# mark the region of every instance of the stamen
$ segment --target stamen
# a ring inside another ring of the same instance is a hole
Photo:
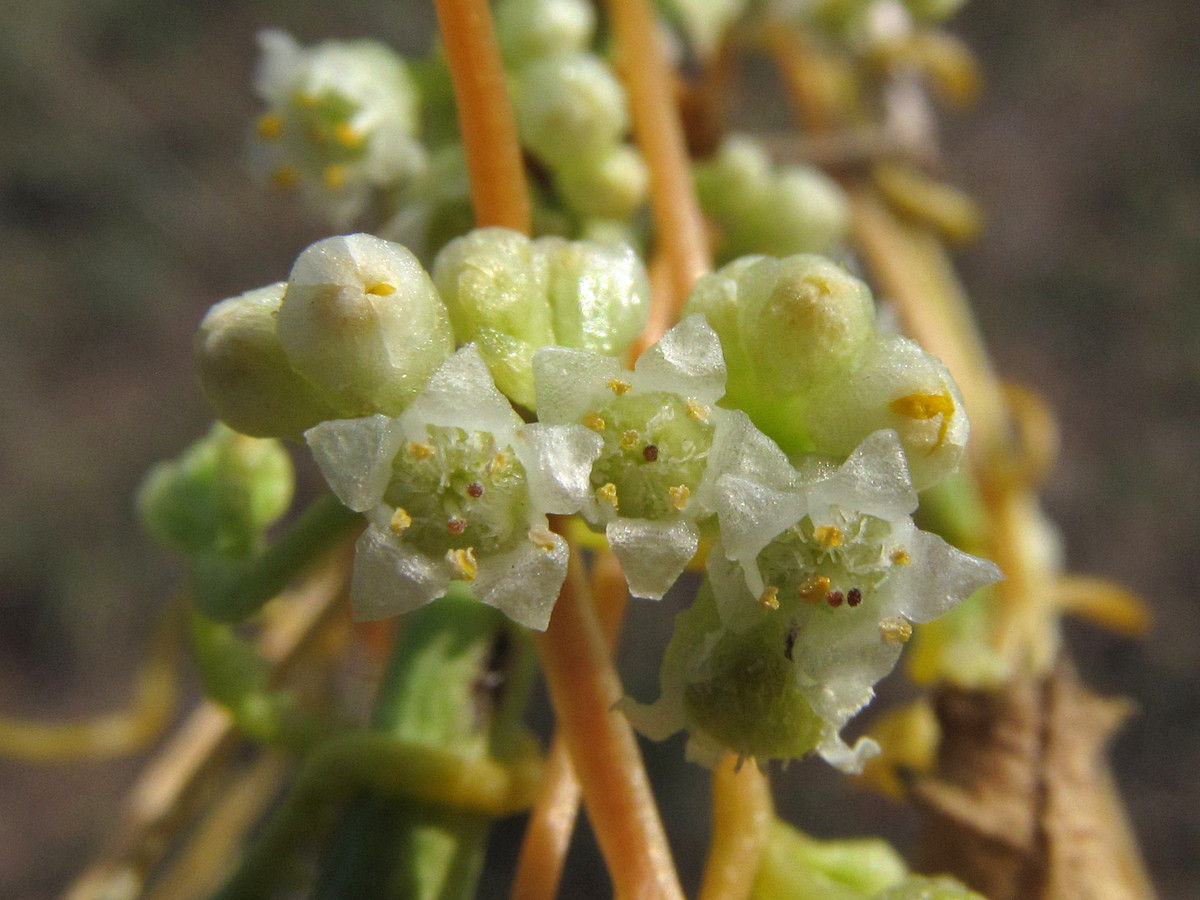
[[[911,564],[911,556],[906,548],[900,547],[893,552],[890,557],[891,562],[896,565],[906,565]]]
[[[688,417],[696,421],[703,422],[708,421],[709,415],[709,411],[707,407],[700,403],[694,398],[688,398],[686,406],[686,413]]]
[[[952,416],[955,411],[955,403],[948,389],[944,389],[940,394],[918,393],[909,395],[896,399],[889,404],[889,409],[895,414],[917,420],[929,420],[941,414],[942,418],[936,442],[928,454],[936,452],[945,441]]]
[[[295,166],[287,165],[277,167],[271,174],[270,179],[271,186],[279,190],[285,191],[295,189],[299,184],[301,180],[301,173]]]
[[[478,482],[473,482],[466,487],[466,494],[472,498],[477,499],[483,496],[484,490],[483,485]]]
[[[690,488],[684,485],[669,487],[670,501],[671,508],[677,510],[683,510],[686,506],[690,498]]]
[[[779,588],[772,586],[768,586],[763,591],[759,600],[760,606],[767,610],[778,610],[780,606],[778,598]]]
[[[447,522],[447,530],[454,535],[461,535],[466,529],[468,524],[466,520],[457,516],[452,516]]]
[[[509,467],[511,463],[511,456],[505,451],[502,450],[495,453],[489,463],[489,474],[494,477],[499,473],[501,473]]]
[[[256,125],[256,131],[260,139],[269,142],[276,142],[282,137],[285,127],[285,122],[282,116],[277,113],[266,113],[260,117]]]
[[[658,459],[659,453],[659,448],[653,444],[648,444],[643,448],[642,455],[646,462],[654,462]]]
[[[322,180],[327,189],[334,191],[339,190],[345,185],[347,178],[346,167],[339,165],[329,165],[324,168],[322,172]]]
[[[347,122],[343,121],[338,123],[334,129],[334,137],[340,144],[348,149],[358,149],[362,147],[365,142],[365,135],[358,131]]]
[[[397,508],[393,514],[389,523],[389,529],[398,536],[402,535],[413,523],[412,519],[405,509],[401,508]]]
[[[620,447],[624,450],[631,450],[641,442],[641,435],[635,430],[630,429],[625,431],[622,435],[620,441]]]
[[[594,431],[601,432],[605,430],[606,424],[603,418],[596,411],[589,411],[583,416],[582,423],[585,426]]]
[[[633,387],[631,383],[623,380],[614,378],[609,381],[607,385],[612,392],[617,396],[622,396],[630,392]]]
[[[819,602],[830,589],[830,578],[823,576],[816,576],[809,579],[799,586],[798,593],[801,598],[813,603]]]
[[[298,105],[309,108],[317,106],[319,102],[319,98],[314,95],[307,93],[299,93],[295,98]]]
[[[863,599],[861,590],[856,587],[850,589],[847,594],[846,601],[848,605],[853,608],[859,606]]]
[[[595,496],[599,501],[611,504],[614,510],[618,509],[618,500],[617,489],[614,483],[609,482],[597,490]]]
[[[912,625],[904,619],[899,617],[892,617],[880,621],[878,625],[882,641],[891,644],[904,644],[912,637]]]
[[[390,283],[384,282],[380,282],[366,289],[366,293],[381,296],[388,296],[396,292],[396,287]]]
[[[460,581],[474,581],[478,573],[478,566],[472,547],[447,551],[446,558]]]
[[[435,455],[437,451],[435,446],[431,443],[411,441],[407,444],[407,453],[417,461],[423,461]]]
[[[825,600],[828,605],[833,608],[840,607],[843,603],[845,598],[841,591],[834,590],[826,594]]]
[[[843,533],[841,529],[835,526],[819,526],[814,531],[814,537],[821,546],[827,550],[832,548],[841,547],[843,540]]]
[[[554,539],[554,535],[549,529],[542,527],[535,527],[528,532],[528,537],[531,543],[536,547],[548,553],[553,552],[556,547],[556,543]]]

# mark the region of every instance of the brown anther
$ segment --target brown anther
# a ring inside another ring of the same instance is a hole
[[[642,455],[646,462],[654,462],[658,459],[659,453],[659,448],[653,444],[647,444],[642,451]]]
[[[466,529],[468,524],[466,520],[460,517],[454,516],[447,521],[447,530],[454,535],[461,535]]]
[[[824,597],[830,588],[830,581],[828,577],[822,576],[814,576],[799,586],[798,593],[801,598],[813,603],[820,602]]]
[[[690,498],[690,489],[687,485],[669,486],[670,502],[671,508],[678,511],[685,508]]]
[[[902,617],[892,617],[881,620],[878,624],[881,638],[884,643],[895,644],[905,644],[911,637],[913,632],[912,625]]]
[[[472,498],[477,499],[483,496],[484,490],[483,485],[478,482],[472,482],[466,487],[466,494]]]
[[[417,461],[422,461],[428,459],[436,454],[436,448],[433,444],[422,442],[410,441],[406,448],[409,455]]]
[[[582,424],[586,427],[597,432],[601,432],[605,430],[606,426],[605,420],[595,411],[589,411],[582,417]]]
[[[772,586],[768,586],[763,591],[760,597],[759,602],[761,607],[767,610],[778,610],[780,606],[778,598],[779,588]]]
[[[834,590],[827,593],[825,597],[825,602],[831,607],[835,608],[840,607],[843,603],[845,598],[841,591]]]
[[[614,510],[618,509],[618,498],[616,485],[611,482],[604,485],[596,491],[596,497],[599,501],[611,504]]]
[[[633,450],[641,441],[641,435],[635,430],[630,429],[623,432],[619,443],[622,450]]]
[[[894,551],[890,557],[891,562],[896,565],[906,565],[911,564],[911,557],[906,548],[901,547]]]
[[[410,515],[402,508],[397,508],[390,519],[389,528],[393,533],[399,536],[411,526],[413,521]]]
[[[847,605],[853,608],[860,605],[863,599],[861,590],[856,587],[850,589],[847,594],[846,599]]]
[[[825,549],[840,547],[843,541],[843,533],[841,529],[835,526],[819,526],[814,531],[814,537],[821,546]]]
[[[686,406],[686,413],[688,417],[696,421],[705,422],[709,419],[709,412],[708,408],[693,398],[688,398]]]
[[[633,387],[631,383],[623,380],[614,378],[607,383],[608,388],[617,396],[621,396],[630,392]]]

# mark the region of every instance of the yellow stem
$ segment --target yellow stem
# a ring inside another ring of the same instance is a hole
[[[682,900],[683,897],[658,811],[631,727],[625,717],[611,708],[624,695],[592,603],[578,554],[573,551],[568,575],[546,632],[536,637],[552,704],[578,776],[590,820],[610,872],[617,900]]]
[[[751,892],[774,813],[768,780],[755,764],[740,765],[736,755],[730,753],[713,773],[713,833],[698,900],[748,900]]]
[[[477,227],[503,226],[529,235],[531,227],[531,208],[513,110],[508,98],[507,82],[487,0],[435,0],[440,31],[452,79],[466,158]]]

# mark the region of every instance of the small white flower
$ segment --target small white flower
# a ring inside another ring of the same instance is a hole
[[[701,522],[714,513],[715,485],[720,473],[735,472],[749,479],[766,479],[779,486],[789,481],[791,471],[779,450],[756,430],[744,414],[715,406],[724,392],[725,370],[718,338],[700,315],[682,321],[641,356],[632,372],[623,369],[615,358],[561,347],[543,347],[534,356],[534,378],[539,415],[542,421],[583,425],[599,436],[604,446],[590,473],[591,496],[581,510],[591,525],[605,528],[607,540],[621,563],[633,595],[659,600],[697,552]]]
[[[600,439],[583,427],[524,424],[497,389],[475,345],[468,345],[445,361],[416,400],[397,418],[382,416],[324,422],[305,433],[316,460],[335,494],[351,509],[366,512],[370,524],[358,542],[351,598],[358,619],[376,619],[411,611],[445,594],[452,580],[468,582],[475,597],[529,628],[544,629],[567,571],[567,548],[563,539],[549,530],[546,515],[576,513],[587,494],[587,473],[600,450]]]

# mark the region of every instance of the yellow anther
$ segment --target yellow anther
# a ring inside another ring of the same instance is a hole
[[[535,527],[528,532],[528,537],[531,543],[536,547],[548,553],[553,552],[557,544],[554,534],[549,529],[541,527]]]
[[[435,455],[437,451],[433,444],[422,442],[410,441],[406,448],[409,455],[417,461],[423,461]]]
[[[593,431],[601,432],[605,430],[606,424],[603,418],[595,411],[589,411],[583,417],[582,424]]]
[[[670,502],[671,508],[675,510],[681,510],[685,508],[690,498],[690,489],[685,485],[669,486]]]
[[[623,450],[631,450],[638,446],[641,442],[641,435],[635,430],[630,429],[625,431],[622,435],[619,442],[620,446]]]
[[[891,617],[879,621],[878,625],[882,642],[890,644],[905,644],[911,637],[913,632],[912,625],[904,619],[899,617]]]
[[[380,282],[366,289],[366,293],[381,296],[387,296],[396,292],[396,287],[390,283]]]
[[[614,510],[618,509],[618,500],[617,489],[614,483],[610,482],[604,485],[596,491],[595,495],[598,500],[605,503],[611,504]]]
[[[285,124],[283,117],[277,113],[266,113],[260,117],[256,125],[256,132],[259,138],[268,142],[278,141],[283,135]]]
[[[939,415],[943,417],[939,428],[937,441],[928,453],[932,454],[937,451],[945,441],[952,416],[956,409],[953,398],[947,389],[938,394],[916,393],[899,398],[889,403],[889,409],[895,414],[916,420],[929,420]]]
[[[813,603],[820,602],[825,596],[829,590],[831,583],[829,578],[825,576],[815,576],[802,583],[798,589],[798,593],[801,598]]]
[[[299,186],[301,179],[301,172],[294,166],[288,165],[284,165],[276,168],[270,175],[270,182],[271,186],[279,190],[292,190]]]
[[[814,537],[821,546],[825,549],[840,547],[843,542],[843,533],[841,529],[835,526],[821,526],[814,529]]]
[[[760,606],[767,610],[778,610],[780,606],[778,598],[779,588],[772,586],[768,586],[763,591],[759,600]]]
[[[633,388],[631,383],[623,380],[614,378],[607,383],[608,388],[617,396],[621,396],[630,392]]]
[[[688,398],[686,406],[686,413],[688,417],[696,421],[703,422],[708,421],[709,415],[709,409],[694,398]]]
[[[506,451],[497,451],[493,456],[489,464],[489,474],[494,475],[507,469],[511,463],[511,457]]]
[[[358,131],[347,122],[343,121],[338,123],[335,127],[333,133],[337,142],[348,149],[358,149],[362,147],[366,139],[364,134]]]
[[[329,165],[324,168],[322,172],[322,179],[327,189],[336,191],[344,187],[347,177],[346,167],[340,165]]]
[[[896,565],[908,565],[912,562],[910,553],[905,547],[898,547],[890,556],[891,562]]]
[[[478,565],[472,547],[447,551],[446,557],[447,561],[451,566],[458,580],[470,582],[476,578],[478,573]]]
[[[318,97],[312,94],[306,93],[300,93],[296,95],[295,99],[298,105],[309,108],[312,108],[318,105],[319,101]]]
[[[403,534],[413,523],[412,519],[405,509],[401,508],[397,508],[393,514],[389,523],[389,529],[398,536]]]

